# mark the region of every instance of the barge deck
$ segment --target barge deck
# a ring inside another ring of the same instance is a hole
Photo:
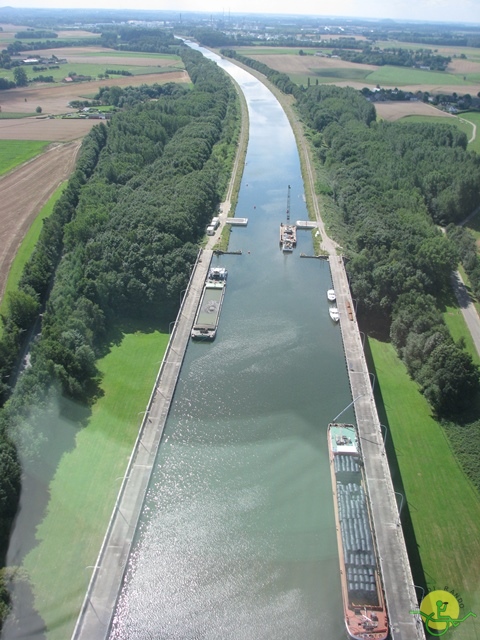
[[[388,636],[388,621],[381,580],[377,564],[376,551],[367,497],[364,487],[363,474],[363,464],[356,430],[353,425],[331,423],[328,427],[328,442],[338,546],[343,603],[346,628],[349,636],[353,640],[385,640]]]

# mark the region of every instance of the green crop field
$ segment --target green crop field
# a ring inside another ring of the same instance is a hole
[[[366,77],[370,84],[378,84],[382,86],[426,85],[456,85],[467,88],[475,81],[463,80],[463,76],[438,71],[431,71],[395,66],[386,65],[380,67]]]
[[[462,121],[460,118],[447,118],[432,116],[408,115],[397,121],[401,123],[408,123],[421,122],[437,124],[446,124],[451,126],[455,126],[465,133],[467,135],[467,139],[470,139],[473,133],[473,127],[471,123]]]
[[[29,573],[34,595],[34,605],[48,627],[48,640],[63,640],[70,637],[103,539],[142,418],[141,413],[145,409],[169,336],[156,331],[123,333],[121,340],[97,364],[103,375],[101,386],[105,394],[92,406],[92,413],[86,425],[74,424],[75,446],[63,454],[49,487],[50,498],[45,516],[36,533],[37,544],[26,557],[23,565]],[[68,429],[67,424],[60,427]]]
[[[119,71],[123,70],[128,71],[134,75],[146,75],[164,73],[178,70],[183,67],[180,65],[176,66],[172,61],[172,66],[140,66],[132,64],[108,64],[103,61],[98,63],[71,63],[62,65],[57,69],[49,69],[42,71],[34,71],[33,67],[25,66],[26,73],[29,80],[39,76],[52,76],[55,82],[60,82],[71,73],[75,73],[79,75],[89,76],[96,80],[99,74],[105,74],[107,69]],[[13,71],[5,71],[4,76],[13,81]],[[109,77],[113,80],[121,76],[113,74]]]
[[[398,121],[402,123],[419,122],[424,122],[446,124],[457,127],[466,134],[469,141],[468,146],[468,150],[474,151],[480,154],[480,113],[474,112],[470,112],[466,113],[463,113],[454,118],[440,118],[433,116],[421,116],[413,115],[404,117]],[[475,136],[472,140],[472,138],[475,131]]]
[[[398,358],[392,345],[369,338],[369,343],[373,357],[377,382],[377,401],[387,416],[389,433],[399,467],[427,586],[443,589],[446,584],[458,592],[463,599],[466,612],[470,610],[480,614],[480,577],[477,560],[480,556],[480,497],[459,467],[440,424],[432,418],[430,407],[418,390],[417,386],[409,377],[404,366]],[[480,626],[471,620],[455,629],[455,640],[477,640],[476,629],[480,633]]]
[[[380,40],[375,43],[380,49],[397,48],[411,50],[428,49],[433,51],[437,51],[440,55],[448,56],[452,58],[459,57],[463,54],[467,57],[468,60],[476,61],[480,61],[480,51],[477,49],[472,47],[452,46],[421,44],[399,41],[394,40],[382,41]]]
[[[0,140],[0,175],[4,174],[21,164],[33,158],[41,153],[51,142],[45,141],[33,141],[11,140]]]
[[[8,113],[0,112],[0,120],[5,119],[19,119],[31,117],[38,115],[35,113]],[[0,144],[1,146],[1,141]]]

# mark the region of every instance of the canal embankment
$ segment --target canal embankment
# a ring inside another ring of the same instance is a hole
[[[200,251],[195,265],[176,320],[170,325],[171,334],[164,358],[160,367],[129,462],[97,561],[91,568],[91,578],[72,638],[76,640],[100,640],[108,637],[112,617],[144,499],[167,419],[185,353],[190,337],[190,333],[212,257],[212,250]]]

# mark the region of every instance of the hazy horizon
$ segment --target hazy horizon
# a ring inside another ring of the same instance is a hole
[[[323,17],[353,19],[371,19],[375,20],[390,19],[401,21],[439,22],[480,24],[480,0],[458,0],[454,3],[450,0],[393,0],[388,3],[377,0],[337,0],[334,7],[329,3],[316,0],[304,0],[300,7],[290,0],[264,0],[260,11],[258,0],[211,0],[207,3],[199,0],[181,0],[178,4],[173,0],[165,0],[160,3],[150,0],[85,0],[81,2],[77,0],[13,0],[6,6],[25,9],[53,8],[70,9],[142,10],[210,13],[239,14],[248,14],[303,15]]]

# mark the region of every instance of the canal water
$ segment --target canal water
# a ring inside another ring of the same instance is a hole
[[[288,184],[291,188],[291,220],[308,219],[297,149],[289,122],[274,96],[250,74],[204,50],[234,77],[246,95],[250,120],[250,139],[236,215],[248,218],[248,227],[233,229],[230,250],[242,249],[242,255],[226,255],[214,259],[214,265],[228,267],[228,284],[216,340],[212,343],[189,343],[116,609],[111,638],[117,640],[169,639],[236,640],[340,640],[345,638],[326,434],[327,424],[351,402],[339,326],[330,321],[326,293],[332,282],[327,261],[300,258],[300,253],[313,254],[311,231],[298,231],[298,244],[292,255],[279,250],[279,224],[286,221]],[[341,418],[353,420],[350,408]]]

